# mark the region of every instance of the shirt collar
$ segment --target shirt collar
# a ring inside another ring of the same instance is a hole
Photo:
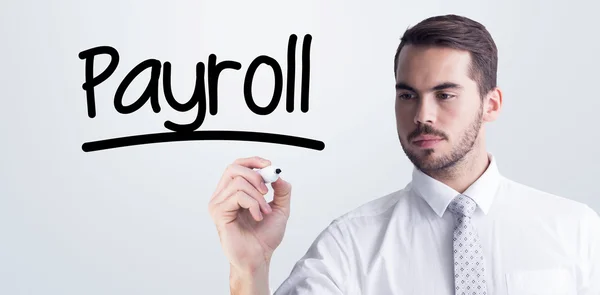
[[[443,183],[427,175],[415,166],[412,174],[413,182],[413,186],[415,190],[430,206],[438,216],[442,216],[450,202],[460,193]],[[488,158],[490,162],[486,170],[463,194],[473,199],[484,214],[488,213],[500,181],[500,176],[495,157],[490,153],[488,153]]]

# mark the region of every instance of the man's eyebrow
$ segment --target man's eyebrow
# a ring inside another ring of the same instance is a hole
[[[414,88],[402,82],[397,82],[395,87],[397,91],[398,90],[402,90],[400,89],[406,90],[413,91],[411,92],[416,92]]]
[[[451,88],[458,89],[464,88],[460,85],[456,83],[448,82],[444,82],[431,88],[431,91],[437,91]],[[395,86],[396,90],[408,90],[413,92],[417,91],[412,87],[405,83],[401,82],[397,82]]]
[[[461,89],[462,87],[462,86],[458,84],[450,82],[447,82],[437,85],[430,90],[436,91],[439,90],[450,89],[448,88]]]

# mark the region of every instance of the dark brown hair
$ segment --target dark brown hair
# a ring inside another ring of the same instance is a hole
[[[483,98],[489,91],[496,87],[497,69],[497,48],[493,39],[485,27],[480,23],[466,17],[451,14],[427,18],[411,28],[407,29],[402,37],[394,58],[394,75],[396,75],[398,64],[398,57],[401,50],[405,45],[411,44],[415,45],[448,47],[456,49],[469,51],[471,56],[470,78],[477,82],[479,89],[480,96]]]

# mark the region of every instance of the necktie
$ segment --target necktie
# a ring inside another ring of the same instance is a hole
[[[471,222],[471,216],[477,207],[477,204],[469,197],[461,194],[453,199],[448,208],[453,214],[455,218],[454,238],[453,240],[454,254],[455,294],[460,295],[483,295],[488,294],[486,286],[485,273],[485,266],[482,248],[479,242],[479,238],[476,230]]]

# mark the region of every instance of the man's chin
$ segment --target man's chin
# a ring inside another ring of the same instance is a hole
[[[427,148],[417,147],[412,145],[408,151],[414,158],[421,159],[428,161],[435,158],[441,158],[443,154],[441,147]]]
[[[434,149],[420,149],[409,152],[407,155],[410,161],[418,168],[422,170],[435,170],[440,168],[444,166],[444,161],[445,157],[438,151]]]

